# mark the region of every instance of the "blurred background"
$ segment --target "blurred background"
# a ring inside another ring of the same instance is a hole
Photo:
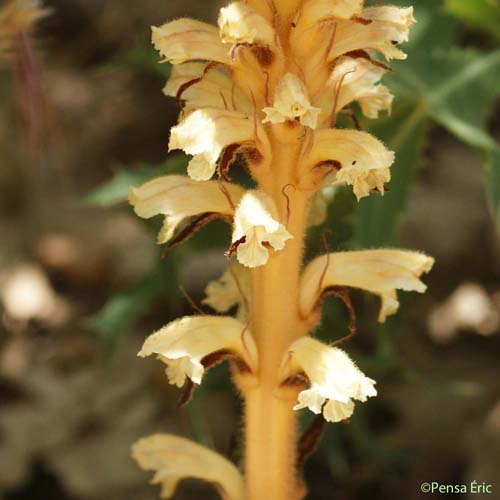
[[[230,234],[222,223],[213,223],[162,259],[153,239],[159,222],[138,220],[126,202],[128,188],[158,175],[185,171],[186,157],[167,155],[168,132],[178,116],[174,100],[161,95],[169,69],[150,48],[150,27],[183,15],[215,22],[223,2],[203,0],[45,0],[40,18],[25,13],[34,2],[1,0],[0,11],[15,4],[22,17],[0,15],[0,391],[0,499],[5,500],[147,500],[159,497],[159,488],[148,485],[150,475],[139,470],[128,455],[132,441],[154,432],[172,432],[196,439],[238,462],[240,455],[241,406],[223,365],[211,371],[187,408],[176,409],[179,391],[168,384],[160,363],[135,357],[145,336],[177,316],[194,312],[186,295],[199,305],[207,282],[222,274]],[[398,153],[389,194],[357,203],[350,190],[331,191],[326,225],[310,229],[307,258],[323,252],[323,235],[330,249],[400,246],[422,250],[436,257],[436,267],[425,280],[430,289],[426,295],[406,294],[400,313],[381,328],[376,322],[378,300],[352,293],[358,317],[358,334],[348,348],[365,372],[377,381],[379,396],[359,408],[349,424],[330,425],[322,445],[304,468],[312,500],[421,499],[420,483],[464,484],[474,480],[494,485],[489,500],[500,499],[500,200],[500,3],[496,0],[413,0],[418,22],[405,49],[410,55],[385,82],[396,92],[393,115],[373,124],[362,122]],[[329,298],[319,336],[331,340],[344,335],[348,322],[344,308]],[[187,480],[176,493],[179,499],[217,498],[210,487]],[[303,414],[300,423],[306,426],[309,415]]]

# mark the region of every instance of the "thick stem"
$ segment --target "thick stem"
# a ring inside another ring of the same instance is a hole
[[[278,207],[283,221],[289,218],[288,229],[293,236],[283,250],[272,255],[267,264],[254,270],[252,282],[253,292],[251,322],[259,353],[259,369],[256,386],[245,390],[246,410],[245,420],[246,448],[245,460],[247,491],[247,500],[261,500],[265,498],[276,500],[294,500],[300,498],[296,469],[296,418],[292,408],[296,397],[296,391],[280,388],[279,367],[291,342],[305,333],[305,326],[300,320],[298,308],[298,290],[307,208],[307,195],[291,187],[286,191],[289,201],[282,191],[285,185],[292,184],[296,161],[296,149],[292,145],[287,147],[275,142],[273,150],[275,161],[272,175],[266,178],[270,180],[260,187],[273,196]]]

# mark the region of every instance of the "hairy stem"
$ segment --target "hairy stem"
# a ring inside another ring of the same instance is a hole
[[[287,147],[275,141],[273,146],[273,175],[267,176],[267,182],[262,188],[272,195],[279,209],[282,221],[288,220],[288,230],[293,236],[283,250],[272,255],[267,265],[254,269],[252,278],[253,292],[251,321],[259,352],[259,369],[256,386],[245,390],[245,431],[246,435],[245,462],[248,500],[261,500],[266,497],[275,500],[294,500],[301,497],[296,471],[296,419],[292,408],[296,397],[296,391],[280,387],[279,368],[291,342],[305,333],[305,326],[300,320],[298,308],[298,288],[307,211],[307,195],[294,188],[293,174],[296,163],[296,140]],[[283,194],[283,187],[287,185],[293,186]]]

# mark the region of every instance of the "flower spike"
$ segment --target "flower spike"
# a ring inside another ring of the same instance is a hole
[[[182,437],[165,434],[156,434],[139,440],[132,446],[132,456],[142,469],[155,471],[152,483],[162,485],[161,498],[168,499],[172,497],[179,482],[183,479],[192,477],[208,482],[213,483],[224,500],[244,500],[244,483],[242,475],[234,465],[221,455],[207,448]]]
[[[378,320],[384,322],[386,317],[395,313],[399,306],[396,293],[397,289],[422,293],[427,289],[424,283],[419,279],[422,274],[430,271],[434,263],[434,259],[422,253],[399,250],[384,249],[333,253],[316,258],[304,270],[301,281],[300,296],[300,309],[303,316],[308,317],[314,310],[324,290],[333,286],[343,286],[357,288],[379,295],[382,301]]]

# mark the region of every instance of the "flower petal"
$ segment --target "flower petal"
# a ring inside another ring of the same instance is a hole
[[[253,106],[239,87],[235,85],[229,73],[223,68],[213,68],[207,71],[207,63],[191,62],[173,66],[171,75],[163,91],[167,96],[176,97],[182,86],[187,86],[180,97],[187,102],[183,110],[186,114],[201,108],[213,108],[240,111],[248,115],[253,114]]]
[[[299,12],[295,22],[297,30],[305,30],[322,21],[329,19],[335,20],[348,19],[354,16],[360,15],[362,11],[363,0],[309,0],[304,3],[302,8]]]
[[[214,484],[219,491],[223,499],[230,500],[244,500],[244,480],[236,466],[217,453],[203,446],[181,437],[167,434],[156,434],[139,440],[132,446],[132,456],[142,469],[156,471],[152,483],[162,484],[161,498],[171,498],[181,480],[187,478],[197,478]]]
[[[334,173],[334,184],[344,183],[352,186],[357,199],[370,195],[371,190],[377,188],[382,195],[384,191],[384,184],[390,180],[390,167],[394,161],[394,153],[386,149],[384,145],[377,139],[365,132],[339,129],[323,129],[315,132],[313,145],[307,156],[307,160],[312,166],[331,161],[339,162],[341,169]],[[325,180],[325,184],[330,184],[330,176]]]
[[[337,97],[335,98],[336,108],[333,112],[336,113],[354,101],[358,101],[362,110],[363,114],[369,118],[378,118],[379,112],[386,110],[390,112],[393,97],[390,93],[388,88],[378,83],[385,72],[385,69],[372,63],[369,59],[362,58],[340,57],[336,63],[333,71],[327,85]]]
[[[248,267],[255,267],[263,265],[267,262],[269,255],[268,249],[263,244],[268,243],[276,250],[283,249],[286,241],[293,237],[277,219],[277,210],[273,199],[263,191],[253,190],[245,193],[235,211],[234,228],[232,239],[233,243],[240,242],[244,237],[245,241],[237,246],[237,257],[239,262]]]
[[[413,8],[390,7],[376,7],[364,9],[361,16],[371,23],[363,24],[356,21],[340,21],[337,25],[334,43],[328,56],[328,60],[331,61],[344,54],[358,50],[366,50],[371,49],[381,53],[387,60],[394,59],[405,59],[406,55],[394,45],[408,40],[409,29],[415,21],[413,17]]]
[[[249,270],[245,267],[237,262],[233,262],[228,267],[222,276],[219,279],[209,282],[205,290],[206,297],[202,302],[216,311],[220,313],[225,313],[235,306],[239,306],[237,318],[241,321],[248,311],[244,309],[248,307],[251,296],[251,276]]]
[[[363,401],[377,394],[374,386],[375,382],[364,375],[356,366],[343,350],[323,344],[317,340],[309,337],[303,337],[291,344],[281,367],[282,375],[285,379],[296,373],[305,373],[310,383],[310,388],[299,393],[298,402],[294,409],[298,410],[307,407],[316,414],[323,412],[325,419],[334,422],[343,420],[352,414],[354,406],[352,399]]]
[[[250,44],[259,43],[269,45],[274,44],[274,29],[270,23],[254,9],[242,1],[237,1],[220,10],[220,14],[218,22],[220,29],[221,38],[223,43],[236,44]]]
[[[146,219],[162,213],[165,217],[165,221],[157,242],[161,244],[168,242],[172,237],[177,226],[187,218],[206,213],[217,213],[225,215],[233,215],[234,210],[231,205],[230,200],[236,205],[244,194],[244,189],[236,185],[228,183],[222,183],[226,193],[225,195],[221,189],[221,183],[213,181],[199,182],[185,176],[171,175],[156,178],[139,187],[130,189],[129,200],[138,216]]]
[[[221,41],[216,27],[206,23],[191,19],[183,18],[165,24],[159,27],[152,27],[152,40],[154,47],[158,50],[165,60],[173,64],[179,64],[187,61],[198,60],[216,61],[225,64],[230,64],[230,58],[228,50]]]
[[[208,355],[220,351],[229,352],[242,359],[253,372],[256,368],[257,360],[257,350],[252,336],[245,325],[230,316],[192,316],[180,318],[170,323],[147,338],[138,356],[145,357],[156,353],[167,365],[167,375],[171,383],[181,387],[184,383],[187,376],[196,384],[200,384],[204,371],[202,360]]]
[[[216,163],[224,148],[232,144],[238,144],[254,141],[254,126],[252,121],[242,113],[211,108],[197,110],[191,113],[178,125],[171,130],[169,150],[180,149],[194,156],[190,163],[188,171],[190,177],[196,180],[208,180],[214,173],[216,169]]]
[[[396,293],[397,289],[422,293],[427,289],[424,283],[419,279],[422,274],[430,271],[434,263],[434,259],[422,253],[402,250],[382,249],[333,253],[316,258],[306,267],[301,278],[300,299],[300,309],[305,318],[312,312],[324,289],[333,286],[344,286],[362,289],[381,296],[382,302],[378,320],[383,323],[387,316],[395,313],[399,306]]]
[[[302,125],[312,128],[316,128],[318,117],[321,109],[312,106],[309,100],[306,87],[300,78],[296,75],[292,73],[286,73],[278,83],[275,93],[273,107],[267,107],[262,110],[267,115],[262,123],[282,123],[288,120],[292,120],[299,118]]]

